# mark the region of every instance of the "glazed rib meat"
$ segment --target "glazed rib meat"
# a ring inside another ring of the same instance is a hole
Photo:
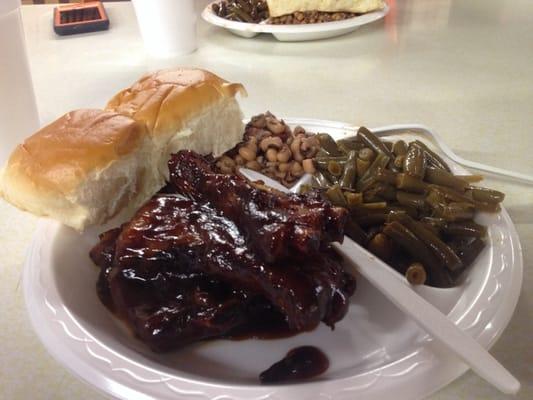
[[[314,329],[321,321],[332,327],[346,315],[350,297],[355,289],[355,280],[343,270],[338,256],[328,246],[329,241],[342,236],[345,214],[315,196],[289,196],[252,184],[237,176],[228,178],[213,171],[205,159],[193,153],[181,151],[171,162],[172,183],[143,206],[128,223],[100,235],[100,241],[90,252],[91,258],[101,269],[97,287],[101,301],[128,324],[134,334],[156,351],[167,351],[197,341],[215,338],[265,331],[272,329],[294,333]],[[270,250],[275,257],[267,257]]]
[[[205,158],[191,151],[180,151],[172,157],[169,163],[171,182],[179,193],[198,202],[207,202],[239,226],[252,247],[265,261],[270,263],[290,257],[306,258],[315,255],[330,242],[343,240],[343,228],[347,218],[347,210],[332,206],[315,194],[304,196],[293,194],[287,194],[274,190],[265,190],[236,175],[219,174]]]
[[[140,209],[134,218],[118,232],[114,230],[102,235],[101,242],[91,251],[91,257],[102,268],[100,295],[117,313],[128,321],[136,334],[156,350],[165,350],[198,340],[225,335],[247,322],[247,307],[250,300],[266,302],[282,315],[284,323],[293,331],[312,330],[322,320],[331,326],[345,315],[348,299],[354,290],[353,279],[345,273],[333,254],[325,254],[303,265],[282,264],[270,265],[263,262],[247,248],[244,238],[233,223],[210,208],[173,195],[158,195]]]

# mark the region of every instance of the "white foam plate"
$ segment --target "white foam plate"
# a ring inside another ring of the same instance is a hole
[[[274,25],[263,22],[256,24],[228,20],[217,16],[212,9],[212,5],[218,1],[215,1],[206,6],[202,13],[203,19],[212,24],[226,29],[236,35],[246,38],[252,38],[261,33],[271,33],[278,41],[307,41],[316,40],[334,37],[346,34],[351,32],[362,26],[383,18],[389,12],[389,6],[387,5],[381,10],[368,13],[352,18],[344,20],[332,22],[310,24],[294,25]]]
[[[35,331],[51,354],[75,375],[107,394],[120,399],[227,400],[360,400],[389,398],[392,392],[396,400],[422,398],[452,381],[467,370],[467,366],[439,348],[437,344],[361,277],[348,314],[332,331],[322,324],[317,330],[285,339],[229,341],[221,340],[198,344],[170,354],[153,354],[129,333],[98,300],[95,288],[98,270],[88,257],[89,250],[97,241],[97,235],[104,227],[80,234],[55,222],[42,221],[29,248],[24,270],[24,293],[28,312]],[[518,235],[505,209],[495,215],[480,215],[478,221],[489,226],[488,245],[469,270],[465,280],[460,286],[451,289],[419,288],[418,292],[444,312],[462,329],[488,349],[495,342],[509,322],[517,302],[521,287],[523,262]],[[289,349],[302,345],[313,345],[322,349],[330,358],[330,368],[325,374],[310,382],[281,386],[259,386],[258,374],[284,356]],[[355,134],[354,128],[342,123],[302,119],[285,119],[289,124],[298,124],[313,132],[327,132],[338,138]],[[383,132],[398,133],[398,126],[379,128]],[[454,172],[465,172],[462,168],[452,164]],[[413,132],[424,129],[414,125]]]

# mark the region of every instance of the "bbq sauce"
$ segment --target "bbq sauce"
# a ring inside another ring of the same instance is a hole
[[[302,346],[289,351],[285,357],[260,374],[260,380],[262,384],[269,384],[296,381],[315,377],[325,372],[329,367],[329,361],[326,355],[319,349],[313,346]]]

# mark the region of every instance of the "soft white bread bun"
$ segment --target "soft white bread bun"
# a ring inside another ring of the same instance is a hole
[[[49,216],[79,230],[103,223],[120,213],[126,217],[165,185],[168,174],[167,164],[171,154],[181,149],[191,149],[203,154],[212,153],[216,156],[233,147],[242,139],[243,131],[242,114],[234,95],[239,92],[245,93],[242,85],[229,83],[206,71],[191,69],[178,69],[158,72],[144,77],[132,86],[116,95],[108,104],[108,110],[80,110],[69,113],[39,131],[16,148],[0,174],[0,195],[17,207],[42,216]]]
[[[384,0],[267,0],[269,11],[271,17],[276,17],[297,12],[315,11],[328,12],[340,12],[363,13],[382,9],[386,6]]]
[[[235,97],[237,93],[247,95],[242,84],[229,83],[210,72],[198,69],[178,68],[180,69],[164,70],[144,76],[130,87],[120,92],[110,100],[106,109],[130,116],[137,121],[145,123],[151,135],[157,151],[160,155],[159,170],[165,177],[168,173],[167,163],[171,154],[181,149],[190,149],[202,154],[220,155],[242,140],[244,129],[242,121],[243,116]]]
[[[4,168],[0,173],[0,192],[7,201],[20,208],[37,215],[52,217],[80,231],[90,225],[102,223],[126,207],[137,207],[157,190],[159,183],[152,171],[153,149],[144,125],[126,116],[103,110],[78,110],[67,114],[40,130],[15,149]]]

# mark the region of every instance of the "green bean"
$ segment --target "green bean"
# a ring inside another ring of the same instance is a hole
[[[315,181],[318,185],[319,187],[323,187],[326,188],[332,185],[332,182],[320,171],[316,171],[314,175]]]
[[[393,162],[395,167],[399,170],[402,168],[403,168],[404,161],[405,159],[405,155],[399,155],[401,156],[396,156]]]
[[[327,171],[332,175],[336,177],[340,177],[343,173],[343,169],[344,169],[342,165],[336,161],[329,161],[327,167]]]
[[[358,131],[357,136],[372,150],[377,153],[381,153],[389,157],[389,159],[394,158],[392,154],[385,144],[375,135],[368,129],[364,127],[360,127]]]
[[[251,11],[252,11],[249,4],[242,0],[235,0],[235,1],[246,13],[250,15]]]
[[[366,147],[365,147],[361,149],[358,154],[358,158],[365,161],[370,161],[370,162],[374,160],[376,154],[370,148]]]
[[[347,138],[345,139],[341,139],[337,141],[337,145],[339,149],[343,152],[348,153],[353,150],[357,151],[361,150],[364,146],[364,144],[360,141],[359,141],[354,138]]]
[[[419,193],[423,193],[427,191],[428,187],[427,183],[426,183],[421,180],[409,175],[402,173],[398,173],[396,177],[396,188],[411,192]]]
[[[373,236],[371,240],[369,240],[367,247],[368,250],[383,260],[386,261],[392,258],[393,250],[393,244],[390,238],[385,235],[381,233],[377,233],[377,234]]]
[[[456,175],[457,177],[470,183],[477,183],[483,180],[485,178],[481,175]]]
[[[349,218],[345,226],[345,234],[357,243],[361,245],[365,245],[368,239],[368,235],[366,233],[353,219]]]
[[[424,217],[420,219],[420,222],[424,224],[428,229],[432,229],[434,233],[438,234],[446,225],[446,221],[445,220],[441,218],[431,217]]]
[[[461,249],[458,253],[464,265],[469,265],[474,262],[474,261],[479,255],[485,246],[485,242],[480,238],[476,238],[476,239],[468,243],[468,245]]]
[[[376,157],[374,161],[362,176],[361,176],[356,184],[357,191],[363,191],[376,181],[376,175],[379,169],[384,169],[388,163],[390,159],[389,157],[382,153],[379,153]]]
[[[234,14],[236,16],[242,21],[246,22],[253,23],[254,21],[253,17],[245,11],[236,6],[233,6],[229,8],[230,12]]]
[[[362,177],[366,172],[370,166],[371,164],[371,162],[366,160],[362,160],[358,158],[356,161],[356,169],[357,175],[358,177]]]
[[[429,191],[426,197],[426,202],[431,208],[435,209],[440,207],[444,207],[447,203],[446,198],[442,192],[437,190],[429,190]]]
[[[476,201],[473,201],[473,205],[476,210],[479,211],[491,213],[495,213],[500,211],[501,209],[500,204],[498,203],[492,203]]]
[[[464,202],[473,204],[473,200],[466,195],[466,193],[459,192],[453,189],[448,187],[435,184],[430,184],[428,188],[428,192],[436,192],[440,194],[445,200],[457,202]]]
[[[337,145],[334,139],[328,134],[322,133],[320,133],[316,135],[316,136],[320,143],[321,149],[323,149],[328,155],[333,156],[342,156],[342,154]]]
[[[375,192],[376,196],[380,196],[382,198],[388,201],[396,201],[396,193],[397,191],[395,187],[389,184],[378,184]]]
[[[418,140],[415,141],[410,144],[420,147],[425,153],[427,160],[428,164],[441,169],[451,172],[451,169],[443,159],[429,148],[426,144]]]
[[[435,216],[443,218],[447,221],[452,222],[458,221],[469,220],[473,219],[474,215],[474,208],[471,204],[465,203],[452,202],[446,205],[440,205],[434,208]]]
[[[415,262],[410,265],[407,270],[405,274],[407,280],[410,284],[415,285],[421,285],[425,283],[427,279],[427,274],[425,269],[421,263]]]
[[[357,175],[356,159],[357,155],[356,151],[349,151],[348,158],[344,167],[344,171],[339,180],[339,185],[344,188],[348,188],[353,189],[355,186]]]
[[[367,202],[369,203],[364,203],[361,205],[363,208],[375,210],[380,209],[384,209],[387,207],[387,203],[385,202]]]
[[[383,233],[390,237],[393,240],[416,260],[421,261],[428,273],[429,283],[435,286],[444,287],[448,287],[452,285],[452,281],[450,276],[444,269],[440,267],[438,259],[426,245],[401,223],[397,221],[393,221],[393,222],[386,224]]]
[[[313,189],[311,185],[304,184],[300,186],[298,193],[300,194],[304,194],[311,191]]]
[[[449,246],[430,230],[426,228],[423,224],[414,220],[406,214],[402,214],[390,213],[388,220],[391,221],[399,221],[427,246],[433,253],[439,261],[440,265],[445,267],[452,271],[462,267],[462,263],[460,259]]]
[[[396,191],[396,198],[399,204],[407,206],[411,206],[417,209],[423,209],[426,205],[425,201],[426,197],[422,195],[419,195],[402,191]]]
[[[377,181],[385,183],[395,185],[397,179],[397,175],[396,173],[386,169],[381,169],[377,174]]]
[[[373,213],[368,215],[360,216],[356,216],[354,217],[356,221],[361,227],[365,228],[371,226],[384,224],[387,219],[388,213]]]
[[[337,163],[342,167],[345,162],[345,160],[339,160],[338,158],[326,159],[321,158],[319,159],[315,159],[314,163],[317,169],[325,171],[328,171],[328,166],[329,168],[330,163]]]
[[[346,155],[344,155],[342,156],[335,157],[325,156],[315,157],[315,162],[318,163],[322,164],[327,166],[327,163],[330,161],[336,161],[342,164],[346,162],[348,158]]]
[[[336,184],[332,186],[325,192],[327,198],[330,200],[333,205],[344,207],[346,208],[348,205],[340,187],[338,184]]]
[[[472,221],[466,221],[462,222],[454,222],[443,225],[443,232],[448,235],[455,237],[473,237],[482,238],[486,236],[487,232],[487,228]]]
[[[504,200],[505,194],[501,192],[494,190],[485,188],[477,187],[470,187],[473,200],[488,203],[499,203]]]
[[[393,146],[392,151],[397,157],[399,156],[403,156],[407,154],[408,148],[406,144],[403,140],[399,140],[395,142]]]
[[[333,185],[338,184],[338,178],[328,172],[327,170],[321,170],[322,173]]]
[[[363,197],[362,193],[345,192],[344,195],[346,199],[348,206],[355,206],[363,203]]]
[[[423,179],[425,174],[426,166],[426,160],[424,151],[418,147],[410,145],[407,153],[405,157],[403,167],[403,171],[407,174],[416,178]]]
[[[426,169],[425,180],[431,183],[444,186],[449,187],[464,193],[465,190],[469,187],[469,183],[455,176],[449,172],[437,168],[429,167]]]

